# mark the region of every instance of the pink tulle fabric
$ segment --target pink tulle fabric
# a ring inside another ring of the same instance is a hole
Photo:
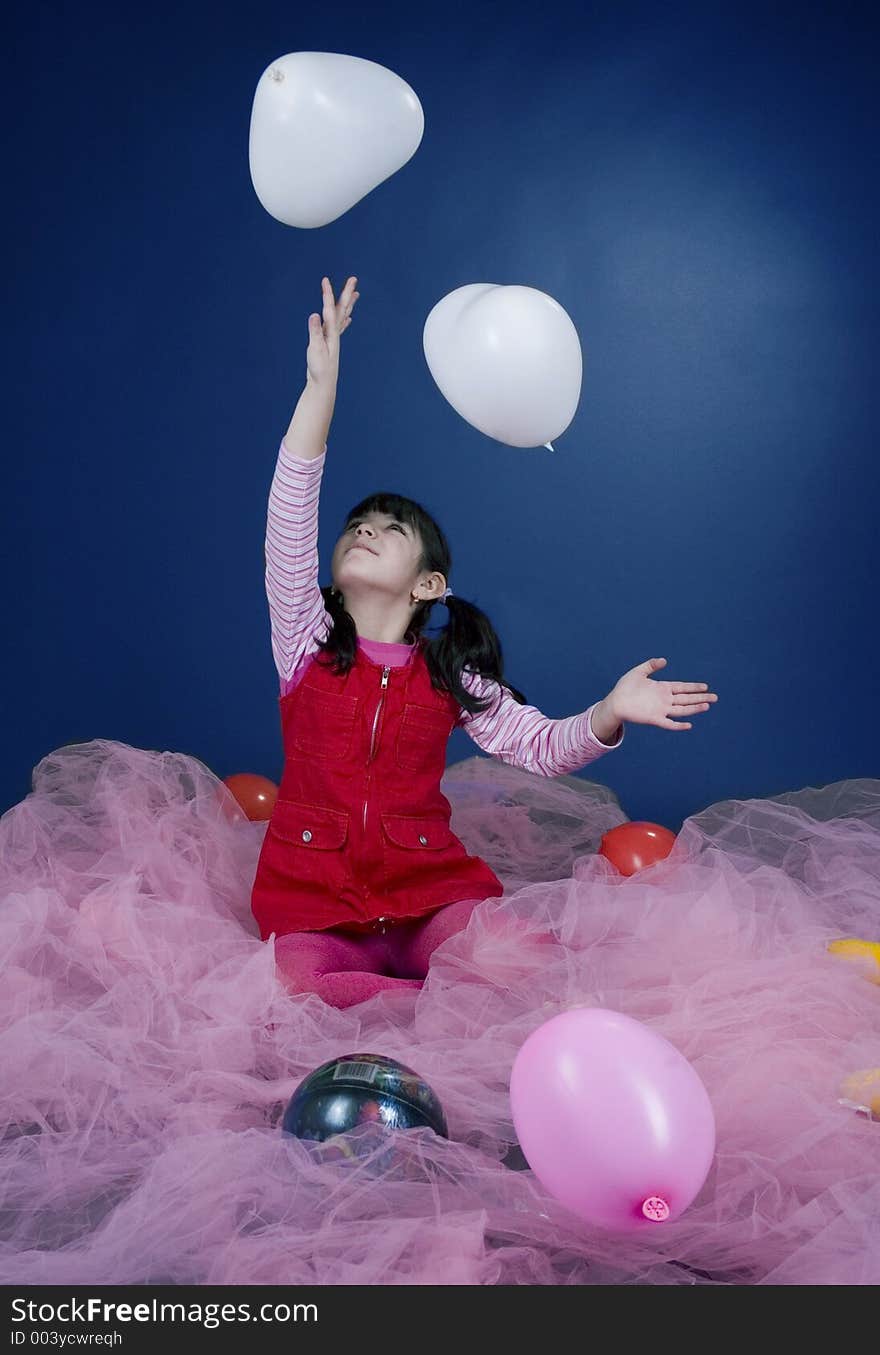
[[[603,832],[627,819],[613,792],[581,777],[542,778],[480,756],[447,768],[442,787],[453,807],[453,830],[503,879],[505,895],[475,907],[467,927],[435,949],[423,989],[380,993],[342,1011],[313,994],[289,995],[276,972],[273,942],[261,943],[249,908],[250,889],[265,824],[247,823],[215,774],[193,757],[98,740],[55,750],[35,767],[33,792],[0,820],[0,891],[3,1112],[0,1280],[3,1284],[880,1284],[880,1125],[841,1103],[840,1083],[850,1071],[880,1066],[880,990],[861,965],[826,953],[829,939],[880,935],[880,780],[850,780],[767,798],[717,803],[686,820],[668,859],[628,879],[596,852]],[[717,1153],[704,1187],[680,1220],[647,1236],[605,1234],[566,1212],[518,1158],[507,1090],[513,1058],[531,1030],[575,1005],[600,1005],[628,1014],[663,1034],[692,1062],[710,1094],[717,1123]],[[298,1082],[322,1062],[351,1052],[384,1053],[418,1070],[440,1096],[449,1124],[449,1141],[426,1129],[387,1134],[370,1127],[322,1145],[282,1135],[279,1121]]]

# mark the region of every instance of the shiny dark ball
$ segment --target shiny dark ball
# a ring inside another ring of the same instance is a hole
[[[367,1124],[393,1129],[430,1128],[441,1137],[449,1138],[443,1109],[434,1091],[415,1071],[396,1061],[382,1055],[358,1053],[331,1060],[308,1075],[293,1094],[282,1119],[282,1131],[301,1139],[324,1140]]]

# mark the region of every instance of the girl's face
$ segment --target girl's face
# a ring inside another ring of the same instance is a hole
[[[409,525],[397,522],[388,515],[374,512],[364,518],[351,520],[335,546],[331,566],[333,584],[346,600],[364,599],[369,596],[382,593],[385,601],[398,600],[409,601],[419,579],[418,564],[421,554],[421,541]]]

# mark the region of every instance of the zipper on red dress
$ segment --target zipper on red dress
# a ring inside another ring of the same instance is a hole
[[[391,670],[390,666],[384,666],[380,687],[380,698],[376,708],[371,733],[371,739],[367,762],[368,767],[373,757],[376,731],[380,712],[384,701],[384,696],[388,685],[389,675]],[[365,798],[363,808],[363,830],[366,831],[367,806],[367,798]]]

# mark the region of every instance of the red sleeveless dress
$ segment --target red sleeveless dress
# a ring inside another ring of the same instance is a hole
[[[349,674],[339,677],[316,658],[293,690],[279,699],[286,760],[278,798],[266,831],[252,891],[252,909],[264,940],[290,932],[341,928],[354,932],[384,931],[396,922],[413,920],[452,902],[502,895],[503,885],[484,860],[470,855],[450,827],[451,805],[440,790],[448,739],[461,711],[453,696],[433,689],[424,655],[425,639],[417,641],[408,664],[398,667],[374,663],[359,649]]]

